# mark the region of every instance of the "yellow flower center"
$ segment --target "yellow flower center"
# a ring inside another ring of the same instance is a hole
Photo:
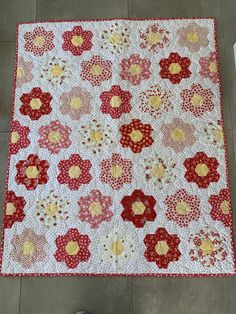
[[[123,39],[122,35],[119,34],[119,33],[115,33],[111,35],[109,39],[109,42],[114,45],[114,44],[121,45],[123,43]]]
[[[18,132],[14,131],[11,133],[11,143],[14,144],[18,142],[20,137]]]
[[[197,43],[199,39],[199,37],[198,33],[194,32],[189,32],[187,35],[187,40],[191,43]]]
[[[42,36],[36,36],[33,41],[35,46],[41,48],[43,47],[45,42],[45,38]]]
[[[56,66],[52,66],[51,69],[51,73],[53,77],[59,77],[63,72],[62,66],[61,68],[59,65],[54,65]]]
[[[117,165],[112,165],[111,170],[110,168],[110,172],[112,176],[112,177],[116,178],[120,178],[122,176],[123,170],[121,166],[116,164]]]
[[[23,67],[17,67],[17,78],[22,78],[24,75],[25,74],[24,71]]]
[[[89,207],[89,212],[91,213],[92,217],[102,214],[102,207],[100,202],[92,202]]]
[[[16,210],[16,208],[13,203],[7,203],[6,206],[6,215],[13,215],[13,214]]]
[[[123,252],[125,248],[124,247],[124,246],[120,240],[118,241],[116,241],[112,242],[111,247],[111,249],[110,247],[112,253],[117,256],[121,255]]]
[[[181,201],[177,203],[176,208],[177,213],[181,215],[187,215],[189,213],[190,209],[190,207],[188,203],[184,201]]]
[[[147,35],[147,39],[150,44],[156,44],[160,42],[162,38],[159,33],[153,32],[151,32]]]
[[[60,132],[58,130],[56,131],[50,131],[48,135],[48,137],[49,141],[55,144],[59,143],[61,138]]]
[[[152,168],[151,172],[152,176],[159,178],[159,179],[163,177],[165,173],[165,169],[162,163],[158,163],[160,164],[155,164]]]
[[[58,206],[54,203],[51,203],[47,204],[47,205],[45,209],[45,211],[48,216],[53,216],[57,213],[58,209]]]
[[[198,176],[203,177],[207,175],[209,171],[209,170],[208,166],[204,163],[200,163],[196,166],[195,171],[196,172]]]
[[[76,166],[74,165],[70,167],[69,170],[69,177],[72,179],[77,179],[80,175],[82,171],[81,170],[79,166]]]
[[[38,98],[33,98],[30,102],[30,107],[34,110],[39,110],[41,108],[42,104],[41,100]]]
[[[141,215],[145,212],[146,208],[144,204],[142,203],[144,202],[139,201],[137,201],[133,203],[132,206],[132,211],[133,211],[135,215]]]
[[[92,66],[91,71],[92,75],[94,76],[98,76],[103,72],[102,67],[98,64],[96,64]]]
[[[39,172],[36,166],[28,166],[25,173],[28,178],[30,179],[34,179],[38,176]]]
[[[224,140],[223,139],[223,130],[220,128],[216,128],[214,132],[215,139],[218,141]]]
[[[83,44],[84,40],[82,36],[74,35],[73,37],[72,35],[71,42],[75,47],[79,47]]]
[[[218,69],[217,70],[217,66],[216,62],[211,62],[213,63],[210,63],[209,67],[209,71],[212,73],[216,73]]]
[[[102,133],[98,131],[93,131],[90,133],[90,137],[91,141],[98,143],[99,142],[102,140]]]
[[[73,256],[77,255],[80,250],[80,249],[79,245],[77,241],[69,241],[66,246],[65,249],[68,255]]]
[[[34,254],[36,248],[34,243],[31,241],[25,241],[22,246],[22,251],[24,255],[28,256],[33,255],[33,252]]]
[[[112,108],[116,108],[120,107],[120,106],[122,102],[121,97],[119,96],[113,96],[110,101],[110,104]]]
[[[169,72],[172,74],[179,74],[181,70],[181,67],[179,63],[171,63],[169,67]]]
[[[158,241],[155,247],[155,249],[159,256],[160,255],[166,255],[169,250],[169,247],[166,241],[165,240],[163,241]]]
[[[149,98],[149,102],[150,106],[151,106],[156,109],[158,109],[162,103],[162,100],[160,96],[159,96],[153,95],[155,96],[150,96]]]
[[[171,139],[174,141],[184,141],[185,139],[185,134],[184,130],[177,128],[176,128],[172,131],[171,135]]]
[[[221,203],[220,208],[222,210],[223,214],[224,214],[228,215],[230,210],[230,203],[226,200],[225,200]]]
[[[142,69],[140,65],[138,64],[133,64],[129,67],[129,71],[128,69],[129,73],[131,73],[133,75],[139,75],[142,71]]]
[[[202,106],[204,102],[204,98],[200,95],[198,94],[194,94],[191,100],[191,101],[193,105],[193,106],[197,107]]]
[[[70,102],[70,107],[75,110],[77,110],[81,108],[83,104],[83,103],[80,97],[73,97]]]
[[[138,142],[142,140],[143,136],[142,132],[139,130],[133,130],[129,135],[132,141],[134,142]]]
[[[202,240],[200,247],[201,251],[202,251],[203,255],[212,254],[212,253],[214,250],[214,243],[210,240]]]

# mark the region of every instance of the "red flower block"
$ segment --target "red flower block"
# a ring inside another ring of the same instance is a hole
[[[222,222],[226,227],[230,227],[230,226],[232,222],[232,215],[230,203],[230,193],[229,189],[221,189],[220,193],[217,195],[211,195],[209,199],[209,203],[211,204],[212,208],[210,214],[213,220],[218,220]]]
[[[30,132],[30,130],[28,126],[22,126],[19,122],[19,121],[14,120],[16,121],[12,121],[11,128],[11,140],[9,144],[9,153],[12,154],[17,154],[19,150],[25,148],[29,146],[30,142],[28,138],[28,136]]]
[[[25,206],[26,202],[24,198],[20,196],[16,196],[16,194],[12,191],[8,191],[6,192],[5,201],[5,213],[3,221],[4,228],[11,228],[14,223],[23,221],[25,214],[23,210]]]

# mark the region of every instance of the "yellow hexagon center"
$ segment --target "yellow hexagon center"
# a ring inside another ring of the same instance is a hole
[[[33,98],[32,100],[31,98],[30,104],[29,104],[32,109],[35,110],[39,110],[41,108],[42,104],[41,100],[38,98]]]
[[[171,63],[169,67],[169,72],[172,74],[179,74],[181,70],[181,67],[179,63]]]
[[[20,137],[18,132],[14,131],[11,133],[11,142],[12,144],[16,144],[19,140]]]
[[[124,247],[123,243],[119,240],[120,241],[115,241],[111,243],[111,247],[110,248],[112,253],[117,256],[121,255],[124,251],[125,248]]]
[[[155,247],[155,249],[159,256],[160,255],[166,255],[169,250],[169,247],[166,241],[158,241]]]
[[[52,216],[56,215],[56,214],[58,211],[58,206],[54,203],[50,203],[48,204],[47,204],[45,208],[45,212],[48,216]]]
[[[139,75],[142,71],[142,69],[140,65],[138,64],[131,64],[131,66],[130,66],[128,71],[133,75]]]
[[[184,141],[185,139],[185,134],[184,130],[177,128],[176,128],[172,131],[171,135],[171,139],[174,141]]]
[[[89,212],[91,213],[92,217],[97,216],[101,214],[102,214],[102,207],[100,202],[92,202],[89,207]]]
[[[69,170],[69,177],[72,179],[77,179],[80,175],[82,171],[81,170],[79,166],[74,165],[70,167]]]
[[[209,71],[212,73],[216,73],[218,69],[217,70],[217,66],[216,62],[211,62],[213,63],[210,63],[209,67]]]
[[[24,255],[29,256],[34,254],[36,248],[34,243],[31,241],[25,241],[22,246],[22,251]]]
[[[162,38],[159,33],[154,32],[150,32],[147,36],[147,39],[150,44],[155,44],[159,43],[162,39]]]
[[[120,107],[120,106],[122,102],[121,97],[119,96],[113,96],[110,101],[110,104],[112,108],[116,108]]]
[[[162,98],[160,96],[154,95],[155,96],[150,96],[149,98],[149,102],[150,106],[156,109],[157,109],[161,106],[162,102]]]
[[[189,213],[190,209],[190,207],[188,203],[184,201],[181,201],[177,203],[176,208],[177,213],[181,215],[187,215]]]
[[[214,244],[211,240],[207,239],[208,240],[202,240],[201,243],[200,248],[203,254],[203,255],[212,254],[212,253],[214,250]]]
[[[37,178],[37,177],[39,173],[38,168],[35,166],[28,166],[25,173],[26,175],[29,179],[33,179]]]
[[[17,78],[22,78],[23,77],[25,73],[23,67],[17,67]]]
[[[16,208],[13,203],[7,203],[6,206],[6,215],[13,215],[16,210]]]
[[[145,204],[144,206],[143,202],[139,201],[137,201],[133,203],[132,206],[132,211],[133,211],[135,215],[140,215],[144,214],[144,213],[146,209]]]
[[[73,256],[77,255],[80,250],[80,249],[79,245],[77,241],[69,241],[66,246],[65,249],[67,254],[71,256]]]
[[[120,178],[122,176],[123,172],[123,170],[121,166],[117,164],[116,165],[112,165],[111,170],[110,168],[110,172],[112,176],[112,177],[116,178]]]
[[[220,128],[216,128],[214,132],[214,136],[217,141],[219,141],[223,140],[223,130]]]
[[[165,173],[165,169],[162,163],[157,164],[153,165],[151,172],[152,176],[159,178],[159,179],[163,177]]]
[[[58,65],[54,65],[56,66],[52,66],[51,69],[51,73],[53,77],[60,77],[58,76],[62,75],[63,71],[63,68]]]
[[[228,215],[230,210],[230,203],[226,200],[225,200],[221,203],[220,208],[222,210],[223,214],[224,214]]]
[[[123,43],[123,39],[122,35],[118,33],[115,33],[111,35],[109,39],[109,42],[114,45],[116,44],[117,45],[121,45]]]
[[[83,104],[83,103],[80,97],[73,97],[70,102],[70,107],[75,110],[77,110],[81,108]]]
[[[74,35],[73,37],[72,35],[71,42],[75,47],[79,47],[83,44],[84,40],[82,36]]]
[[[189,32],[187,35],[187,40],[191,43],[197,43],[199,39],[199,37],[198,33],[194,32]]]
[[[209,170],[208,166],[204,163],[200,163],[196,166],[195,171],[196,172],[198,176],[202,177],[206,176],[209,172]]]
[[[99,142],[102,140],[102,133],[99,131],[97,131],[93,130],[92,132],[91,130],[90,137],[91,141],[98,143]]]
[[[56,144],[60,142],[61,136],[60,132],[58,130],[56,131],[50,131],[48,135],[48,140],[52,143]]]
[[[103,73],[102,67],[98,64],[96,64],[92,66],[91,71],[91,72],[93,76],[97,76],[101,75],[102,71]]]
[[[191,100],[191,101],[193,105],[193,106],[198,107],[202,106],[204,102],[204,98],[200,95],[198,94],[194,94]]]
[[[133,130],[129,135],[132,141],[134,142],[138,142],[142,140],[143,136],[142,132],[139,130]]]
[[[33,41],[35,46],[41,48],[43,47],[45,42],[45,38],[42,36],[36,36]]]

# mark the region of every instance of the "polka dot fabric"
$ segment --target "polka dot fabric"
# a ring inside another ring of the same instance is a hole
[[[235,259],[232,232],[232,216],[222,106],[215,18],[194,18],[190,19],[123,19],[21,23],[17,26],[17,44],[8,167],[3,222],[3,239],[0,254],[1,276],[215,276],[226,276],[235,275]]]

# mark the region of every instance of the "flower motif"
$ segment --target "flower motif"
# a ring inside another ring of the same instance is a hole
[[[144,31],[139,31],[140,38],[141,40],[140,47],[143,49],[147,49],[151,52],[155,53],[159,50],[165,47],[168,47],[169,43],[169,36],[170,32],[162,28],[156,23],[155,23],[151,25]]]
[[[156,86],[152,86],[147,90],[143,92],[139,95],[139,98],[140,102],[139,107],[141,111],[149,113],[154,119],[156,119],[162,115],[163,113],[171,111],[173,109],[173,105],[171,101],[171,99],[173,95],[171,91],[167,90],[162,90],[159,85],[154,85]]]
[[[214,83],[219,83],[220,79],[219,78],[219,72],[217,60],[217,56],[215,52],[210,52],[210,54],[206,57],[201,57],[199,61],[199,63],[201,67],[201,69],[199,73],[202,77],[209,78]]]
[[[93,119],[90,123],[85,125],[81,126],[80,132],[81,142],[86,148],[88,148],[92,149],[93,153],[95,154],[102,151],[103,148],[112,144],[114,142],[111,138],[111,136],[112,130],[110,125],[105,125],[100,123],[99,124],[97,120]]]
[[[199,84],[192,84],[191,89],[184,89],[180,94],[183,100],[182,106],[181,107],[183,111],[189,111],[196,117],[200,117],[205,113],[203,112],[212,111],[214,107],[214,104],[212,99],[214,94],[213,93],[210,89],[205,89]]]
[[[62,196],[57,195],[53,189],[46,197],[38,199],[36,202],[35,206],[37,219],[46,227],[48,228],[56,226],[62,221],[63,221],[67,220],[69,216],[68,214],[68,210],[69,202]]]
[[[112,63],[111,61],[102,59],[99,55],[95,55],[88,61],[84,61],[81,63],[82,71],[80,77],[81,75],[82,80],[86,80],[90,81],[91,85],[94,86],[99,86],[101,85],[103,81],[110,80],[112,77]]]
[[[92,32],[90,31],[86,31],[80,26],[75,26],[72,31],[68,31],[64,32],[62,36],[64,40],[64,42],[62,46],[62,49],[66,51],[70,51],[74,56],[80,56],[83,52],[91,50],[92,46],[92,44],[91,40],[93,36]]]
[[[119,130],[121,133],[121,137],[120,142],[124,148],[130,147],[133,153],[139,153],[143,150],[142,149],[146,147],[150,147],[154,141],[152,137],[151,136],[151,132],[153,131],[152,127],[148,124],[144,124],[138,119],[133,119],[130,123],[126,125],[122,125]]]
[[[106,49],[110,51],[112,53],[119,53],[130,46],[129,39],[130,34],[130,30],[126,27],[116,22],[116,23],[113,24],[109,30],[106,29],[101,32],[100,36],[101,44],[100,44],[102,49]]]
[[[209,202],[212,207],[210,213],[213,220],[218,220],[222,222],[226,227],[230,227],[232,222],[232,218],[230,200],[230,193],[229,189],[221,189],[220,193],[217,195],[211,195],[209,199]]]
[[[156,201],[153,196],[149,195],[145,195],[142,190],[134,190],[130,196],[124,196],[121,201],[121,203],[124,208],[124,209],[121,214],[121,218],[122,217],[124,221],[130,221],[138,228],[142,228],[148,220],[149,221],[154,221],[156,217],[156,213],[154,209],[156,202]]]
[[[59,153],[61,149],[69,147],[71,145],[71,141],[69,137],[72,131],[71,128],[67,126],[64,126],[57,120],[53,121],[51,121],[49,125],[45,126],[41,126],[38,131],[40,137],[38,141],[39,147],[43,148],[47,148],[52,154],[57,154]]]
[[[25,228],[21,234],[14,234],[11,243],[13,247],[11,254],[12,259],[20,264],[24,268],[31,268],[34,264],[38,262],[42,262],[46,257],[46,254],[44,249],[47,242],[44,235],[40,234],[36,234],[34,230],[30,228]]]
[[[201,47],[207,47],[209,43],[209,41],[207,38],[208,32],[209,34],[209,29],[205,27],[200,27],[197,23],[193,22],[190,22],[186,27],[182,27],[177,30],[177,34],[179,35],[178,44],[182,47],[186,47],[192,52],[197,52],[199,51]]]
[[[67,61],[60,58],[53,57],[53,58],[45,63],[42,68],[42,72],[40,76],[46,83],[49,82],[52,86],[56,86],[60,85],[71,76],[71,72],[70,65]]]
[[[31,52],[32,53],[36,56],[41,56],[46,52],[51,50],[55,47],[53,43],[53,41],[54,35],[52,31],[47,31],[42,27],[37,27],[31,32],[26,32],[24,35],[25,43],[24,47],[27,52]]]
[[[109,209],[112,204],[112,201],[110,196],[103,196],[101,192],[98,190],[92,190],[89,194],[88,196],[83,196],[79,198],[78,204],[80,208],[79,212],[78,217],[81,221],[89,223],[91,228],[94,229],[98,228],[102,222],[110,222],[113,215],[113,212]]]
[[[120,76],[122,80],[127,80],[133,85],[140,85],[141,81],[149,79],[151,75],[151,73],[149,69],[151,65],[151,63],[149,59],[143,59],[137,54],[133,54],[129,57],[131,58],[121,60],[121,71]]]
[[[33,77],[32,72],[32,70],[34,67],[33,63],[30,61],[28,62],[23,59],[23,57],[19,57],[17,66],[16,75],[16,85],[18,88],[27,83],[32,81]]]
[[[161,68],[160,74],[161,78],[170,80],[172,84],[179,84],[183,78],[189,78],[192,73],[189,69],[189,67],[191,63],[190,59],[187,57],[182,57],[177,53],[170,53],[169,57],[167,58],[162,58],[159,63],[159,64]]]
[[[29,154],[26,160],[19,160],[17,164],[16,163],[17,174],[15,178],[17,184],[21,184],[25,185],[26,189],[29,190],[35,190],[38,185],[45,184],[47,183],[49,178],[47,174],[47,171],[50,166],[48,162],[48,161],[39,159],[38,155],[34,154]]]
[[[100,108],[102,113],[106,114],[110,114],[110,116],[114,119],[119,119],[122,114],[123,113],[127,113],[131,111],[131,106],[130,101],[132,97],[131,93],[129,91],[125,91],[121,89],[121,87],[117,85],[113,85],[109,91],[105,91],[101,93],[100,98],[102,100],[102,104]]]
[[[84,235],[79,233],[77,229],[73,228],[70,228],[65,235],[59,235],[56,239],[55,244],[56,242],[57,249],[54,255],[55,258],[57,262],[63,262],[66,264],[67,268],[73,269],[77,267],[81,262],[87,262],[91,256],[90,252],[88,248],[91,242],[88,235]]]
[[[63,115],[67,115],[68,114],[71,119],[74,120],[78,120],[83,116],[81,115],[89,114],[92,110],[91,102],[92,98],[91,94],[88,92],[83,90],[79,87],[74,87],[68,92],[64,92],[60,97],[60,99],[62,103],[60,110]]]
[[[116,228],[109,233],[101,237],[100,242],[98,248],[101,259],[101,263],[111,263],[113,269],[116,270],[122,269],[133,257],[135,253],[135,242],[133,237],[125,230],[120,229]]]
[[[208,122],[204,128],[204,131],[206,135],[206,141],[212,145],[214,145],[217,149],[222,150],[224,150],[224,136],[222,124],[221,120],[217,120],[216,124],[214,121],[212,121]]]
[[[220,177],[219,173],[217,172],[217,168],[219,164],[216,158],[214,157],[209,157],[203,152],[197,152],[195,156],[191,158],[188,158],[184,161],[184,165],[187,170],[185,174],[185,177],[188,182],[195,182],[198,186],[200,188],[206,188],[208,187],[210,183],[215,182],[219,182],[218,181]]]
[[[28,138],[28,135],[30,131],[29,127],[25,126],[23,126],[18,122],[20,121],[13,120],[11,124],[11,135],[9,147],[9,153],[12,154],[17,154],[19,150],[25,148],[29,146],[30,142]]]
[[[159,189],[163,189],[165,185],[174,182],[176,178],[176,163],[171,159],[167,157],[163,158],[155,154],[154,157],[148,158],[149,159],[144,159],[142,163],[144,171],[144,177],[146,181],[151,183],[158,187]]]
[[[52,98],[51,94],[47,92],[44,92],[38,87],[32,89],[30,93],[24,93],[20,98],[22,104],[19,110],[22,115],[27,115],[29,116],[31,120],[37,120],[43,115],[48,115],[52,110],[50,103],[52,99]]]
[[[180,240],[176,234],[169,234],[165,228],[158,228],[154,234],[147,234],[144,239],[144,242],[147,248],[144,255],[148,262],[155,262],[158,267],[166,269],[170,262],[178,261],[181,255],[180,251],[179,251],[178,247]]]
[[[107,183],[111,185],[112,189],[117,190],[118,190],[126,183],[131,183],[132,179],[132,161],[127,159],[123,159],[121,155],[113,153],[111,159],[102,160],[101,165],[100,163],[101,171],[100,178],[102,182]]]
[[[226,239],[217,232],[214,231],[207,228],[201,229],[198,233],[190,235],[189,241],[190,245],[190,249],[189,254],[192,261],[199,262],[204,266],[207,267],[215,266],[216,263],[222,261],[226,260],[227,255],[226,246]]]
[[[69,159],[65,160],[61,160],[58,165],[60,172],[57,178],[59,183],[62,184],[67,184],[70,190],[78,190],[81,185],[83,184],[87,184],[91,181],[92,177],[89,171],[92,165],[90,161],[88,160],[82,160],[82,159],[79,154],[72,154]]]
[[[164,146],[170,147],[176,152],[174,153],[179,153],[183,151],[186,147],[191,146],[196,142],[196,138],[193,133],[194,133],[195,128],[193,124],[185,123],[182,119],[178,118],[174,118],[171,123],[163,124],[161,128],[161,130],[164,136],[163,137],[162,142]]]
[[[26,204],[24,197],[20,196],[16,196],[16,194],[12,191],[8,191],[6,192],[5,201],[5,212],[3,220],[3,224],[4,228],[11,228],[14,223],[17,222],[22,222],[25,216],[24,210],[23,210]]]
[[[165,203],[168,208],[166,214],[166,216],[168,219],[176,222],[178,226],[183,227],[188,227],[192,220],[193,221],[198,221],[198,220],[200,216],[200,208],[199,210],[200,199],[195,195],[189,195],[185,189],[180,189],[173,195],[166,196]]]

